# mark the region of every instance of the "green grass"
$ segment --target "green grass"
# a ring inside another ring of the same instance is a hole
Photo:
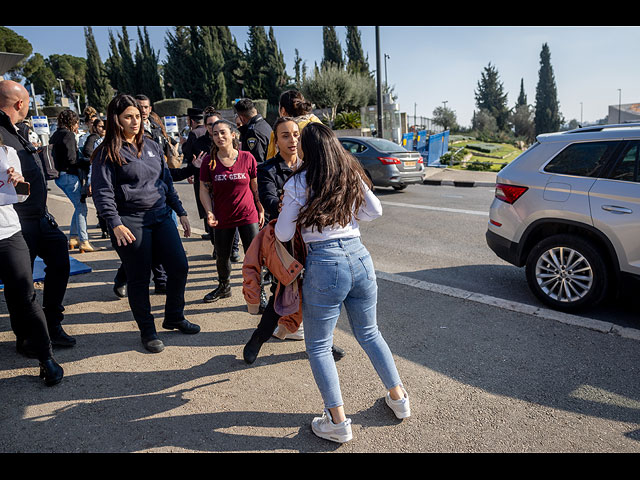
[[[475,162],[479,162],[483,164],[490,162],[492,165],[488,168],[477,167],[471,166],[469,169],[497,172],[501,170],[505,164],[510,162],[522,153],[520,149],[510,144],[479,142],[475,140],[464,140],[466,141],[455,142],[450,144],[449,149],[454,150],[465,147],[469,144],[475,144],[482,143],[496,147],[491,149],[491,153],[480,154],[481,152],[467,148],[467,152],[473,155],[466,163],[467,166]],[[468,168],[459,165],[449,166],[450,168],[463,170]]]

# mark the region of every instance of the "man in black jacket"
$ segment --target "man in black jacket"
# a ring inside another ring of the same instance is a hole
[[[43,305],[52,346],[69,347],[75,345],[76,340],[65,333],[61,326],[64,308],[62,304],[66,291],[70,270],[67,238],[59,228],[54,218],[47,210],[47,184],[40,159],[35,149],[28,139],[22,137],[14,126],[26,118],[29,107],[29,94],[21,84],[8,80],[2,80],[0,84],[0,134],[5,144],[14,148],[19,156],[23,175],[26,182],[30,183],[30,195],[27,200],[14,206],[20,220],[22,231],[30,252],[32,263],[38,255],[46,265],[43,294]],[[17,350],[29,354],[28,339],[18,338]],[[12,328],[18,319],[11,319]]]
[[[267,122],[257,111],[253,102],[249,99],[241,99],[234,106],[238,116],[243,125],[239,127],[240,133],[241,149],[248,151],[254,156],[259,165],[266,160],[266,156],[272,130]]]

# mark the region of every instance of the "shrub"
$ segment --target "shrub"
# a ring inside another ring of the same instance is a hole
[[[187,109],[192,107],[192,101],[184,98],[174,98],[170,99],[166,99],[157,101],[153,104],[153,109],[155,113],[162,117],[167,116],[182,116],[187,115]]]

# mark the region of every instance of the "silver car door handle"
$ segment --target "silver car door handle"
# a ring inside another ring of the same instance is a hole
[[[619,214],[629,214],[633,213],[632,210],[624,207],[615,206],[611,205],[603,205],[601,208],[606,211]]]

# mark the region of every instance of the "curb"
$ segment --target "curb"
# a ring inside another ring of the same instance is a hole
[[[423,180],[423,185],[440,186],[468,187],[495,187],[496,183],[494,182],[471,181],[455,180],[436,180],[427,179]]]

